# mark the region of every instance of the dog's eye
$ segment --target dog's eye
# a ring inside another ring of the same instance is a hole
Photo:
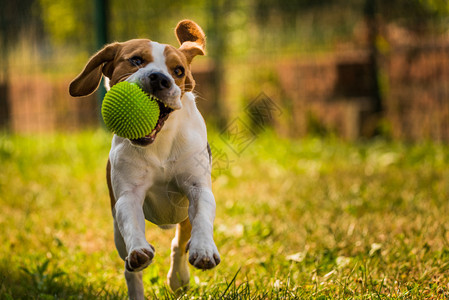
[[[173,71],[176,76],[179,77],[183,77],[185,73],[185,69],[181,66],[177,66]]]
[[[138,56],[133,56],[133,57],[129,59],[129,61],[132,65],[137,66],[138,66],[144,63],[144,61],[142,57]]]

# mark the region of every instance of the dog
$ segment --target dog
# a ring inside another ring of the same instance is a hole
[[[152,263],[155,253],[155,248],[147,242],[145,235],[145,219],[163,228],[176,226],[176,233],[171,245],[171,265],[167,278],[167,282],[173,292],[188,288],[190,275],[187,260],[196,268],[205,270],[213,268],[220,263],[220,256],[213,238],[213,228],[216,206],[211,187],[211,153],[207,138],[206,125],[196,106],[193,91],[195,83],[189,66],[196,55],[205,55],[205,34],[199,25],[189,20],[183,20],[176,25],[175,34],[180,44],[179,48],[145,39],[137,39],[109,44],[90,58],[83,70],[70,84],[69,93],[75,97],[87,96],[97,90],[103,74],[108,80],[110,87],[121,81],[135,83],[147,93],[153,95],[159,100],[160,114],[156,128],[147,136],[131,140],[114,135],[107,165],[107,179],[114,225],[114,241],[119,254],[125,263],[125,276],[130,299],[144,299],[144,289],[142,279],[142,270]]]

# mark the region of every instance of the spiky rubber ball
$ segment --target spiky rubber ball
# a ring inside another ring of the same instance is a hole
[[[157,124],[160,112],[159,106],[154,97],[145,93],[137,84],[124,81],[114,85],[106,94],[103,100],[101,111],[105,125],[111,131],[119,136],[130,139],[138,139],[150,134]]]

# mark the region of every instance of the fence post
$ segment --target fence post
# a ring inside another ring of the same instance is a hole
[[[220,129],[224,129],[227,123],[227,118],[226,107],[223,95],[224,92],[223,87],[224,74],[225,70],[224,65],[223,58],[226,54],[227,49],[226,24],[226,15],[229,11],[231,2],[230,0],[219,1],[213,0],[209,0],[207,3],[209,6],[208,33],[207,31],[208,41],[208,54],[213,61],[213,71],[211,75],[212,76],[213,94],[213,110],[216,114],[215,119],[216,124]]]
[[[366,0],[364,8],[364,15],[368,30],[368,38],[369,62],[372,66],[371,71],[371,77],[373,81],[373,95],[372,93],[374,108],[374,113],[382,113],[382,98],[380,92],[379,86],[378,71],[378,51],[376,42],[378,34],[378,25],[376,13],[376,0]]]
[[[109,17],[109,0],[95,0],[95,15],[94,13],[95,19],[96,45],[97,50],[101,49],[109,40],[109,33],[108,29]],[[104,125],[101,114],[101,107],[103,99],[106,93],[106,90],[104,86],[104,78],[102,80],[96,94],[97,98],[99,113],[100,124]]]

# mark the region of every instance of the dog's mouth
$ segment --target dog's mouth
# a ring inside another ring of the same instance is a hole
[[[155,127],[151,133],[141,138],[135,139],[131,139],[131,143],[142,146],[146,146],[154,142],[156,136],[162,128],[163,127],[165,122],[168,118],[171,112],[175,111],[174,110],[163,103],[159,100],[156,100],[159,106],[160,111],[159,118]]]

